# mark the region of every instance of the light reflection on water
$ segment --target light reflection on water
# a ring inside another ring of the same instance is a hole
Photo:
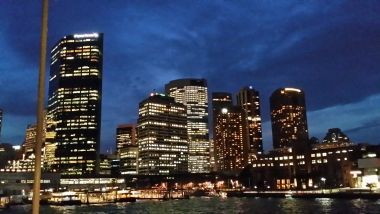
[[[41,213],[46,214],[50,213],[55,214],[90,213],[100,214],[109,213],[130,213],[135,214],[164,213],[192,213],[197,214],[204,213],[208,214],[219,213],[223,214],[238,213],[286,214],[309,213],[341,213],[345,214],[368,213],[380,213],[380,201],[356,199],[355,200],[333,199],[300,199],[288,198],[284,199],[276,198],[229,198],[225,199],[219,198],[192,198],[188,200],[152,201],[140,201],[133,203],[120,203],[114,204],[71,206],[41,206]],[[21,213],[31,213],[31,205],[24,205],[22,206],[17,206],[5,211],[0,211],[0,213],[10,213],[14,214]]]

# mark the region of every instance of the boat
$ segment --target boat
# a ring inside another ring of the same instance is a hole
[[[66,191],[64,192],[53,192],[48,200],[48,203],[52,205],[58,205],[62,206],[67,205],[80,205],[81,203],[81,201],[77,193],[72,191]]]
[[[136,198],[134,197],[132,197],[132,195],[131,191],[127,190],[118,190],[117,193],[117,197],[115,201],[118,202],[136,202]]]

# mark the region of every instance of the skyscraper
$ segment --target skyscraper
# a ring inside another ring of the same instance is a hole
[[[212,109],[213,119],[212,126],[213,134],[215,137],[216,118],[216,116],[220,113],[222,108],[228,108],[232,106],[233,105],[232,98],[232,94],[227,92],[213,92],[212,95]]]
[[[22,145],[23,149],[23,153],[29,155],[33,153],[34,153],[35,143],[36,145],[36,140],[37,124],[29,124],[27,127],[26,131],[25,136],[24,144]]]
[[[189,148],[189,157],[188,162],[189,172],[194,173],[208,173],[210,170],[210,148],[208,126],[208,96],[207,83],[205,79],[177,79],[179,80],[174,80],[165,85],[165,90],[168,95],[174,98],[176,102],[184,104],[187,109],[187,128]]]
[[[262,141],[262,130],[261,126],[260,105],[259,92],[255,90],[252,86],[248,86],[250,87],[245,87],[240,90],[237,95],[237,105],[241,107],[245,110],[246,114],[247,125],[248,131],[248,139],[250,152],[254,154],[262,154],[263,150]]]
[[[89,34],[76,34],[66,36],[57,43],[53,48],[51,52],[51,62],[49,86],[48,112],[56,122],[56,133],[55,137],[56,147],[55,153],[56,161],[54,168],[58,171],[67,174],[78,175],[96,173],[98,165],[98,155],[100,143],[101,111],[102,83],[102,68],[103,34],[91,33]]]
[[[230,106],[232,107],[222,108],[216,117],[216,124],[214,136],[215,160],[217,171],[224,172],[233,172],[235,173],[241,171],[248,163],[248,152],[249,148],[247,136],[246,121],[246,113],[241,107],[237,106]]]
[[[188,172],[188,146],[187,127],[186,106],[180,103],[176,103],[174,98],[160,94],[151,94],[151,96],[139,103],[138,132],[138,140],[139,162],[138,173],[145,175],[174,174]]]
[[[278,148],[282,148],[291,147],[300,150],[304,150],[308,145],[308,130],[306,112],[305,98],[304,93],[302,90],[294,88],[280,88],[273,92],[270,98],[270,106],[272,127],[273,141],[273,146],[276,150]]]
[[[120,149],[124,148],[130,145],[137,145],[137,141],[136,126],[135,124],[122,124],[124,125],[119,125],[116,130],[116,145],[117,153],[121,152],[120,151]]]
[[[232,98],[232,94],[227,92],[213,92],[212,95],[212,103],[213,113],[213,117],[215,117],[217,113],[220,113],[220,111],[222,108],[226,108],[231,106],[233,105]]]
[[[120,172],[122,175],[129,174],[137,174],[137,169],[138,147],[137,140],[136,125],[134,124],[125,124],[123,125],[119,125],[116,130],[116,142],[117,154],[120,159]]]

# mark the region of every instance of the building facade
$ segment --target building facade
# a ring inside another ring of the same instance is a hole
[[[208,173],[210,170],[210,151],[208,121],[208,94],[207,81],[204,79],[177,79],[179,80],[174,80],[165,85],[165,93],[174,98],[176,102],[184,104],[187,109],[187,128],[189,148],[188,170],[192,173]]]
[[[188,142],[187,127],[186,106],[180,103],[175,102],[174,98],[161,94],[151,94],[151,96],[139,103],[138,132],[138,152],[139,158],[138,165],[138,174],[149,175],[176,174],[188,172]]]
[[[215,148],[215,139],[217,122],[216,119],[218,114],[220,114],[222,109],[225,108],[229,108],[234,105],[233,104],[232,98],[232,94],[227,92],[213,92],[212,95],[212,125],[213,141],[213,145],[214,151],[213,149],[214,161],[214,165],[213,169],[214,171],[218,170],[218,163],[216,157],[217,153],[216,155],[217,150]]]
[[[248,156],[249,148],[247,136],[246,122],[245,111],[241,108],[237,106],[233,106],[228,108],[222,108],[216,117],[216,124],[214,136],[214,142],[215,162],[218,172],[235,173],[241,171],[244,167],[248,165]]]
[[[137,133],[137,129],[135,124],[126,124],[117,126],[116,135],[116,141],[117,155],[120,160],[120,174],[124,175],[129,174],[137,174],[137,162],[138,154]]]
[[[260,110],[260,105],[259,92],[255,90],[252,86],[248,86],[250,87],[245,87],[240,90],[237,95],[237,105],[241,107],[245,110],[246,114],[247,125],[248,131],[248,137],[249,147],[250,153],[254,156],[257,154],[262,154],[263,150],[262,139],[262,130]]]
[[[293,88],[281,88],[273,92],[270,98],[270,105],[271,117],[273,140],[273,147],[274,149],[291,147],[296,150],[306,150],[308,146],[308,130],[306,112],[305,96],[303,91],[299,89]]]
[[[125,148],[132,145],[137,145],[137,138],[136,125],[134,124],[121,124],[123,125],[119,125],[116,130],[116,145],[117,153],[120,153],[120,149]]]
[[[28,156],[29,155],[33,153],[34,153],[34,149],[36,142],[36,136],[37,128],[37,124],[29,124],[26,130],[24,143],[22,147],[23,147],[23,151],[24,155]]]
[[[77,34],[65,36],[55,45],[51,51],[51,61],[49,87],[48,114],[51,115],[56,122],[56,130],[55,141],[56,145],[55,156],[55,170],[64,174],[73,175],[91,174],[97,172],[98,166],[98,154],[100,143],[101,111],[102,83],[103,35],[96,33],[88,34]]]

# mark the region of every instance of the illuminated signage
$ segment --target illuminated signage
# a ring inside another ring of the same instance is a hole
[[[74,38],[98,38],[99,36],[99,34],[97,33],[91,33],[89,34],[74,34]]]

